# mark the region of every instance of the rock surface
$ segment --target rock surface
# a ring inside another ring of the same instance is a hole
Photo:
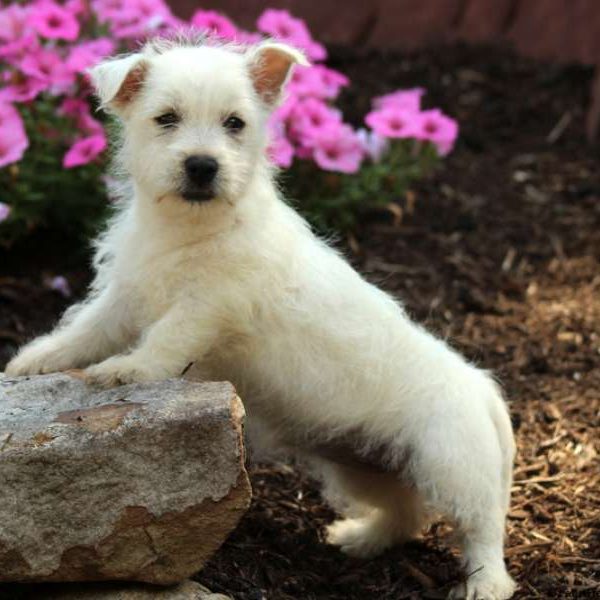
[[[66,374],[11,379],[0,374],[0,581],[72,581],[129,580],[160,584],[178,583],[198,571],[229,534],[249,505],[251,493],[244,462],[242,439],[243,406],[229,383],[203,383],[185,380],[169,380],[158,383],[130,385],[106,390],[89,388],[81,381]]]
[[[35,600],[232,600],[229,596],[214,593],[197,582],[186,581],[178,585],[165,588],[141,584],[110,583],[106,584],[99,583],[91,584],[51,584],[27,586],[19,585],[5,586],[5,591],[0,587],[0,600],[24,600],[28,599]]]

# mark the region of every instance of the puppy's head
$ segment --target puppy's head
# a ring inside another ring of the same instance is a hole
[[[92,69],[90,73],[102,105],[121,119],[125,128],[122,153],[124,165],[144,194],[154,200],[166,199],[193,204],[224,201],[231,205],[244,193],[258,166],[262,164],[266,145],[266,121],[270,112],[277,104],[294,63],[306,63],[301,53],[287,45],[265,42],[245,50],[231,47],[176,43],[155,42],[147,45],[141,52],[103,62]]]

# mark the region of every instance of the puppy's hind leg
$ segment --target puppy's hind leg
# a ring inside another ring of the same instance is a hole
[[[505,475],[507,462],[512,462],[512,447],[503,448],[492,419],[486,412],[472,409],[469,415],[455,416],[455,423],[447,415],[429,420],[421,435],[414,454],[412,473],[418,487],[422,492],[428,504],[451,519],[455,523],[463,554],[464,567],[467,579],[450,592],[449,598],[463,598],[467,600],[506,600],[513,595],[516,586],[508,573],[503,558],[503,547],[507,500]]]
[[[398,543],[404,542],[414,537],[420,531],[426,517],[422,500],[417,491],[401,482],[394,473],[380,473],[336,465],[329,467],[336,480],[337,494],[344,493],[348,504],[361,508],[359,515],[337,520],[327,528],[327,542],[338,546],[346,554],[357,557],[371,557]]]

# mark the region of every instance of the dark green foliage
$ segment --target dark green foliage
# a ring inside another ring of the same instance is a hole
[[[31,144],[21,161],[0,170],[0,200],[12,206],[10,217],[0,225],[0,244],[5,245],[25,236],[34,229],[41,227],[55,229],[68,235],[86,238],[95,231],[107,213],[108,202],[102,176],[106,168],[106,160],[99,160],[77,168],[65,169],[62,165],[63,157],[68,148],[70,131],[74,137],[72,121],[58,115],[54,103],[46,100],[19,106]]]
[[[357,174],[335,173],[319,170],[313,162],[297,161],[291,169],[281,175],[280,181],[285,195],[293,201],[294,205],[319,232],[346,231],[352,228],[360,217],[373,208],[384,207],[403,198],[413,182],[427,175],[435,166],[439,159],[434,146],[428,143],[421,144],[412,140],[402,140],[393,142],[390,149],[379,163],[365,161]]]

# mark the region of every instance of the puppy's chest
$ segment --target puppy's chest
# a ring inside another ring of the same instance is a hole
[[[126,296],[132,311],[142,325],[146,322],[158,319],[171,307],[184,298],[198,293],[199,282],[203,279],[192,258],[186,256],[168,255],[153,255],[149,253],[137,256],[126,264],[122,264],[117,273],[117,283],[122,295]]]

